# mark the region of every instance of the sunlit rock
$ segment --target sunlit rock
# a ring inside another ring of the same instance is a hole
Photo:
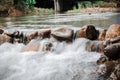
[[[108,30],[103,29],[99,29],[99,33],[98,40],[105,40],[106,32]]]
[[[45,30],[37,31],[32,33],[28,36],[26,37],[30,40],[35,39],[39,39],[50,38],[51,30],[49,29],[43,29]]]
[[[113,38],[119,36],[120,36],[120,25],[118,24],[114,24],[110,26],[107,31],[106,34],[105,38]]]
[[[115,43],[110,45],[106,47],[105,46],[104,53],[109,59],[115,60],[120,58],[120,43]]]
[[[80,30],[76,32],[76,38],[81,38],[82,37],[92,40],[96,40],[98,37],[98,32],[93,25],[87,25],[83,26]]]
[[[70,43],[73,39],[73,30],[68,28],[58,28],[60,29],[52,30],[51,32],[51,36],[57,40],[60,41],[65,41],[69,42],[70,40]]]

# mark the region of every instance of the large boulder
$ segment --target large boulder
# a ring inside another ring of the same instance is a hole
[[[106,34],[105,38],[113,38],[119,36],[120,36],[120,25],[118,24],[114,24],[110,26],[107,31]]]
[[[56,29],[51,31],[51,36],[57,40],[60,41],[67,41],[68,42],[73,40],[73,30],[68,28],[58,28],[60,29]]]
[[[120,43],[115,43],[110,45],[109,44],[106,48],[105,46],[104,52],[104,56],[105,54],[109,59],[116,60],[120,58]]]
[[[84,26],[80,29],[80,30],[76,32],[76,38],[81,38],[82,37],[92,40],[96,40],[98,37],[99,33],[98,32],[93,25],[86,25]]]

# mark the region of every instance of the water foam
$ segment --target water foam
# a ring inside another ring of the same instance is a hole
[[[72,44],[66,44],[65,42],[59,43],[53,43],[53,45],[54,51],[48,52],[39,51],[35,52],[34,51],[28,52],[21,52],[21,48],[25,46],[22,44],[17,44],[19,43],[13,44],[5,43],[0,46],[0,80],[96,80],[97,76],[95,73],[95,63],[98,58],[99,58],[99,54],[95,53],[90,53],[86,51],[85,52],[85,48],[86,42],[89,40],[83,39],[78,39]]]

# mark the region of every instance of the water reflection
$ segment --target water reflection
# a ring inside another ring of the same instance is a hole
[[[23,29],[26,28],[24,29],[31,28],[38,29],[43,28],[54,27],[52,28],[57,27],[61,27],[63,25],[78,27],[80,27],[87,24],[92,24],[98,27],[102,27],[106,28],[110,27],[108,26],[112,24],[120,23],[120,14],[118,13],[99,13],[95,14],[90,14],[92,15],[86,14],[71,14],[67,15],[69,14],[57,15],[48,15],[34,16],[30,16],[14,17],[0,17],[0,27],[8,29],[10,28],[14,28],[18,27]]]

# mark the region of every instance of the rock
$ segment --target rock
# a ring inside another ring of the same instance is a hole
[[[39,38],[38,37],[38,31],[37,31],[33,33],[28,36],[27,37],[29,41],[33,39]]]
[[[53,44],[49,42],[45,42],[42,47],[42,51],[51,51],[52,49]]]
[[[10,37],[11,37],[13,41],[12,42],[12,43],[19,42],[17,43],[22,43],[26,44],[28,41],[26,34],[25,36],[23,32],[16,31],[11,34],[5,33]]]
[[[40,38],[38,39],[50,38],[51,30],[50,29],[46,29],[44,30],[43,30],[39,32],[37,31],[33,33],[26,37],[29,39],[30,42],[30,40]]]
[[[115,69],[116,62],[114,61],[108,61],[103,64],[97,65],[97,70],[96,70],[99,75],[103,75],[110,76],[111,74]]]
[[[0,33],[1,35],[4,31],[5,30],[0,29]]]
[[[120,36],[120,25],[118,24],[114,24],[112,25],[108,28],[108,29],[106,33],[105,39],[109,38],[113,38],[119,36]]]
[[[2,44],[6,42],[12,42],[12,38],[5,34],[0,34],[0,44]]]
[[[120,80],[120,62],[115,68],[115,69],[110,76],[110,78],[106,80]]]
[[[70,40],[70,43],[73,39],[73,30],[68,28],[58,28],[60,29],[52,30],[51,32],[51,36],[55,38],[56,40],[61,41],[65,41],[69,42]]]
[[[99,33],[98,40],[105,40],[106,32],[108,30],[103,29],[99,29]]]
[[[101,55],[99,59],[97,61],[97,65],[103,64],[108,61],[108,59],[105,55]]]
[[[109,44],[106,48],[105,46],[104,52],[104,56],[105,54],[109,59],[116,60],[120,58],[120,43],[115,43],[110,45]]]
[[[46,38],[50,38],[51,32],[51,30],[50,29],[46,29],[44,30],[39,33],[39,34],[42,39]]]
[[[86,48],[85,49],[90,52],[98,52],[102,53],[104,49],[103,41],[88,41],[86,44]]]
[[[76,32],[76,38],[81,38],[82,37],[92,40],[96,40],[98,37],[98,32],[93,25],[87,25],[83,26],[80,30]]]

